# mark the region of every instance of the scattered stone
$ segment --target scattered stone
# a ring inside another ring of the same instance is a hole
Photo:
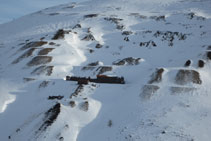
[[[140,62],[141,58],[137,58],[130,57],[120,60],[118,60],[112,63],[114,65],[120,66],[123,65],[138,65]]]
[[[37,56],[35,57],[31,60],[31,61],[27,63],[27,66],[32,67],[30,66],[35,66],[43,64],[46,64],[52,61],[52,57],[50,56]]]
[[[176,73],[176,78],[175,80],[176,84],[183,85],[193,82],[192,83],[198,84],[202,84],[202,79],[201,81],[200,76],[199,72],[198,72],[194,70],[179,70],[177,74]]]
[[[147,83],[151,84],[154,83],[158,83],[162,81],[162,75],[164,71],[164,69],[162,68],[158,69],[157,69],[155,73],[153,73],[151,77],[153,78]]]
[[[54,48],[45,48],[41,50],[38,52],[38,55],[46,55],[50,52],[54,50]]]
[[[190,66],[191,64],[191,60],[187,60],[185,64],[183,65],[186,67]]]
[[[199,60],[198,62],[198,66],[199,68],[203,68],[205,64],[205,63],[203,60]]]

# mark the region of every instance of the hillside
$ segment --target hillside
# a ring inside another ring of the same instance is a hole
[[[122,0],[111,1],[93,0],[85,2],[65,4],[45,9],[20,18],[9,23],[0,25],[0,130],[0,141],[11,140],[19,141],[30,140],[89,141],[131,141],[135,140],[152,141],[209,141],[211,129],[211,89],[210,85],[211,81],[211,39],[211,0],[188,0],[184,1],[176,0],[150,0],[146,1],[138,0],[132,1]],[[124,78],[126,84],[99,83],[91,82],[87,84],[79,84],[75,81],[66,81],[66,76],[89,77],[94,79],[98,76],[105,77],[115,76]]]

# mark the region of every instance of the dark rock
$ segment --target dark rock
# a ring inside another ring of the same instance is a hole
[[[211,51],[207,52],[207,57],[210,61],[211,59]]]
[[[49,82],[50,81],[43,81],[39,86],[39,88],[44,88],[48,86]]]
[[[85,15],[84,18],[90,18],[97,17],[99,15],[97,14],[87,14],[89,15]]]
[[[205,64],[206,63],[202,60],[199,60],[198,63],[198,67],[203,68]]]
[[[64,96],[59,96],[61,95],[57,96],[50,96],[49,95],[48,100],[56,100],[54,99],[60,100],[64,98]]]
[[[95,48],[102,48],[104,46],[98,43]]]
[[[81,28],[82,27],[81,24],[76,24],[73,28],[73,29],[77,28]]]
[[[186,67],[190,66],[191,64],[191,60],[187,60],[185,64],[183,65]]]
[[[56,45],[56,43],[52,42],[50,42],[49,45]]]
[[[124,40],[126,41],[130,41],[129,38],[130,37],[125,37]]]

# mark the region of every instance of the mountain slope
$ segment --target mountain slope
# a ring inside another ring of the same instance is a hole
[[[189,1],[168,0],[130,1],[122,0],[110,1],[93,0],[81,3],[71,3],[50,8],[28,15],[6,24],[0,25],[0,80],[0,119],[1,131],[0,140],[91,140],[201,140],[209,140],[211,128],[209,118],[211,114],[210,91],[211,73],[210,69],[211,49],[210,36],[211,14],[210,7],[211,3],[209,0],[199,1],[187,0]],[[86,85],[71,81],[63,81],[67,75],[74,76],[95,78],[100,75],[124,77],[126,84],[107,84],[90,82]]]

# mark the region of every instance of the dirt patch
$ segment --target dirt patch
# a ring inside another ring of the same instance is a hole
[[[151,84],[154,83],[158,83],[162,81],[162,75],[164,71],[164,69],[162,68],[158,69],[157,69],[155,73],[153,73],[151,77],[153,78],[147,83]]]
[[[114,65],[120,66],[123,65],[138,65],[140,62],[141,58],[137,58],[130,57],[126,58],[125,58],[121,60],[118,60],[112,63]]]
[[[31,61],[27,63],[27,66],[32,67],[30,66],[35,66],[43,64],[46,64],[52,61],[52,57],[50,56],[37,56],[35,57],[31,60]]]
[[[150,99],[154,93],[155,93],[161,88],[159,86],[153,85],[145,85],[142,89],[141,97],[145,99]]]
[[[30,73],[34,75],[39,75],[44,74],[48,76],[50,76],[52,74],[54,66],[47,66],[43,65],[45,66],[41,66],[34,69],[34,70]]]
[[[196,90],[196,88],[186,87],[171,87],[170,90],[172,93],[173,94],[181,93],[194,92],[192,91]]]
[[[66,31],[62,29],[59,29],[56,33],[52,39],[53,40],[63,39],[65,35],[65,34],[69,34],[70,31]]]
[[[87,14],[89,15],[85,15],[84,18],[93,18],[98,16],[98,14]]]
[[[32,55],[33,53],[36,49],[37,48],[32,48],[28,50],[15,60],[11,63],[13,64],[17,64],[18,63],[25,58],[26,58]]]
[[[29,48],[33,48],[40,47],[48,43],[49,42],[43,41],[33,41],[35,42],[30,42],[24,45],[20,50],[24,50]]]
[[[44,122],[40,127],[38,130],[40,131],[44,131],[50,126],[54,123],[58,116],[61,111],[61,105],[62,104],[58,103],[56,104],[45,113]]]
[[[73,109],[76,105],[75,101],[70,101],[69,104]]]
[[[39,86],[39,88],[44,88],[48,86],[49,82],[50,81],[43,81]]]
[[[38,55],[46,55],[50,52],[54,50],[54,48],[45,48],[41,50],[38,52]]]
[[[89,103],[90,102],[86,101],[82,103],[80,107],[80,109],[84,111],[88,111],[89,107]]]
[[[201,81],[200,76],[199,72],[198,72],[194,70],[179,70],[177,74],[176,75],[175,81],[177,83],[175,84],[184,85],[189,83],[202,84],[202,79]]]

